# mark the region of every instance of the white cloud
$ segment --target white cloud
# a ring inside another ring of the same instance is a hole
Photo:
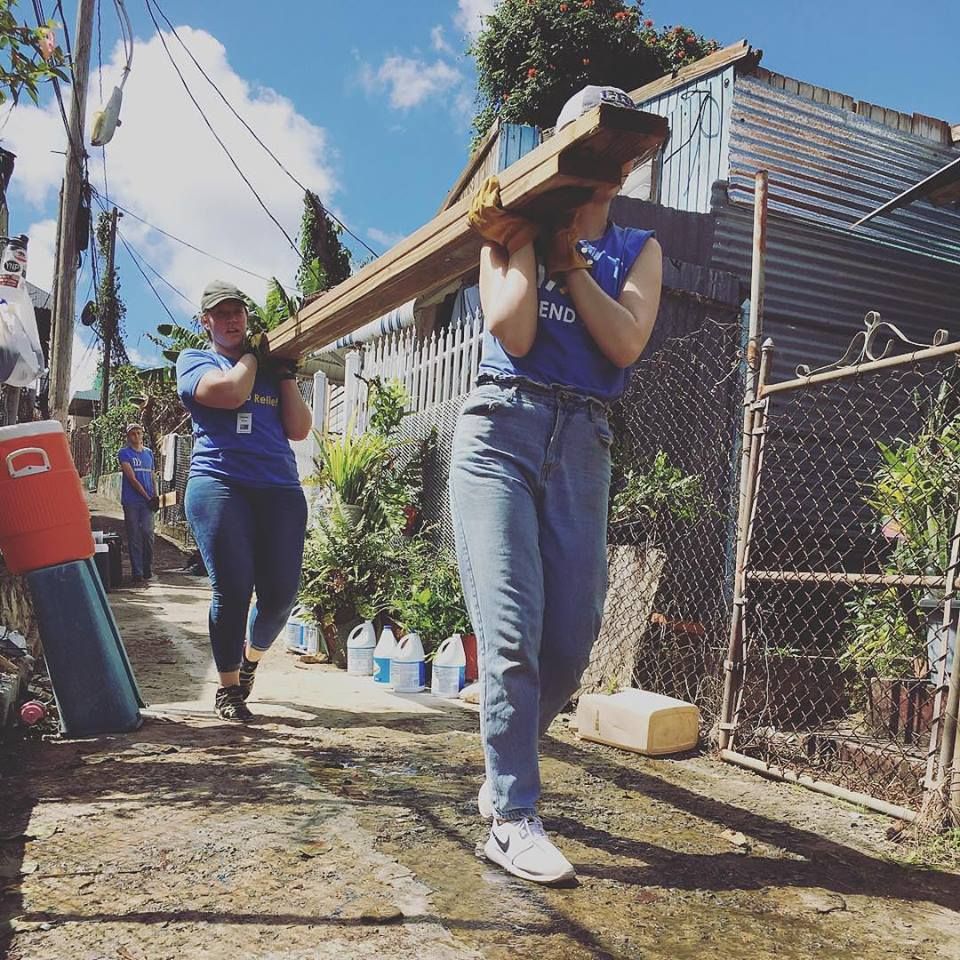
[[[4,133],[4,146],[17,155],[11,185],[19,190],[28,203],[40,208],[50,199],[56,197],[63,174],[65,161],[63,154],[67,141],[65,128],[55,100],[40,109],[25,101],[14,107]]]
[[[368,237],[383,248],[388,249],[394,246],[405,238],[406,234],[385,231],[376,227],[372,227],[367,230]]]
[[[84,328],[83,334],[76,330],[73,335],[71,377],[71,394],[77,391],[88,390],[92,388],[96,377],[100,355],[100,344],[95,335]]]
[[[443,60],[437,60],[430,64],[420,59],[397,56],[389,56],[375,72],[367,63],[361,67],[361,80],[369,91],[388,90],[390,105],[396,109],[408,109],[421,104],[429,98],[442,94],[461,83],[463,79],[462,74]]]
[[[51,291],[54,272],[54,261],[56,246],[56,222],[53,218],[36,222],[28,228],[28,258],[27,277],[29,281],[47,292]]]
[[[431,31],[431,40],[432,46],[435,51],[449,55],[454,55],[454,50],[446,39],[443,25],[435,25]]]
[[[492,13],[496,5],[496,0],[458,0],[458,11],[454,18],[457,25],[467,34],[472,37],[478,34],[482,26],[482,17]]]
[[[174,73],[157,36],[137,43],[133,70],[125,88],[120,127],[106,150],[111,197],[146,219],[202,248],[265,276],[293,279],[299,260],[216,144]],[[271,89],[253,86],[231,68],[224,46],[210,33],[183,26],[177,32],[237,110],[294,174],[330,205],[338,186],[333,169],[334,154],[325,131],[299,114],[291,101]],[[239,124],[176,43],[168,38],[168,45],[210,121],[274,215],[295,241],[302,210],[302,194]],[[190,298],[198,302],[203,285],[216,276],[236,283],[256,299],[262,299],[266,283],[209,259],[150,230],[130,217],[122,218],[119,229],[144,257]],[[65,137],[58,113],[21,104],[10,119],[5,137],[22,150],[14,175],[15,184],[36,202],[58,189],[63,167],[63,157],[47,162],[47,151],[62,148]],[[118,46],[104,70],[103,85],[105,94],[119,79],[123,59]],[[155,280],[170,309],[188,317],[192,308]],[[97,150],[91,152],[90,171],[95,186],[102,191],[102,165]],[[125,266],[124,283],[141,283],[133,268]],[[90,112],[98,108],[95,83],[91,83]],[[157,303],[155,323],[166,317]]]

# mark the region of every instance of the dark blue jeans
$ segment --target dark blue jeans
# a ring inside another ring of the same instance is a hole
[[[123,505],[127,543],[132,575],[136,579],[152,576],[152,570],[154,535],[154,514],[146,500]]]
[[[307,515],[306,499],[300,487],[255,488],[204,476],[190,477],[185,498],[185,511],[213,587],[209,618],[210,638],[218,671],[225,674],[240,668],[251,598],[254,588],[258,599],[249,623],[250,646],[265,652],[282,630],[295,603],[300,580]]]

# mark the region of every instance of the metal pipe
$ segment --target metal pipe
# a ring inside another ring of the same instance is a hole
[[[732,750],[723,749],[719,752],[722,759],[733,764],[753,771],[773,779],[797,784],[817,792],[908,822],[912,822],[918,817],[915,811],[854,791],[784,768],[775,767],[763,761],[742,754]]]
[[[913,575],[811,572],[791,571],[758,571],[747,571],[746,576],[748,580],[765,582],[816,583],[829,583],[859,585],[917,587],[936,589],[945,587],[945,577]]]
[[[954,676],[958,674],[956,667],[956,651],[948,689],[947,708],[943,713],[943,691],[947,685],[945,673],[949,647],[949,632],[952,621],[952,603],[956,585],[957,568],[960,563],[960,508],[956,516],[944,591],[944,603],[942,623],[941,648],[938,654],[937,681],[932,718],[930,743],[925,774],[925,785],[928,790],[935,789],[934,777],[936,772],[934,762],[936,756],[942,714],[942,742],[940,746],[939,773],[941,778],[946,775],[953,751],[957,728],[957,699],[960,694],[960,680],[954,685]],[[953,701],[953,708],[951,712],[951,696]]]
[[[753,239],[752,251],[748,353],[748,376],[753,375],[753,382],[749,385],[755,393],[756,377],[758,370],[759,339],[761,335],[765,290],[765,267],[767,232],[767,219],[769,178],[767,170],[757,170],[755,177]]]
[[[874,372],[892,367],[939,358],[960,352],[960,341],[959,341],[906,354],[902,354],[860,364],[773,384],[765,387],[762,397],[788,392],[809,387],[814,385]]]

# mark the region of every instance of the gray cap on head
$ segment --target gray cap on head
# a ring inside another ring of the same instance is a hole
[[[125,434],[128,435],[133,431],[137,431],[144,432],[141,424],[135,423],[131,423],[126,426]]]
[[[622,89],[610,86],[588,85],[570,97],[563,107],[555,125],[555,130],[558,131],[567,124],[577,119],[585,113],[601,104],[606,103],[632,110],[637,108],[631,97]]]
[[[246,297],[235,285],[221,280],[214,280],[207,284],[201,298],[201,310],[205,312],[227,300],[237,300],[246,304]]]

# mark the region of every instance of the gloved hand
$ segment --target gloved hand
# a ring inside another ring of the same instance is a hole
[[[301,361],[294,359],[273,356],[270,352],[268,339],[266,334],[260,332],[252,334],[248,334],[245,343],[244,353],[250,353],[257,357],[258,365],[258,370],[266,372],[282,380],[295,379],[301,365]]]
[[[487,178],[473,196],[467,218],[470,226],[486,240],[500,244],[511,254],[534,240],[540,231],[539,225],[521,215],[504,210],[501,204],[499,181],[495,175]]]
[[[576,270],[589,270],[593,263],[582,252],[580,246],[580,232],[578,218],[574,215],[563,219],[551,226],[546,248],[546,267],[548,275],[552,278]]]
[[[159,496],[154,496],[150,498],[149,497],[148,502],[149,506],[152,512],[158,512],[160,508],[160,500]]]

